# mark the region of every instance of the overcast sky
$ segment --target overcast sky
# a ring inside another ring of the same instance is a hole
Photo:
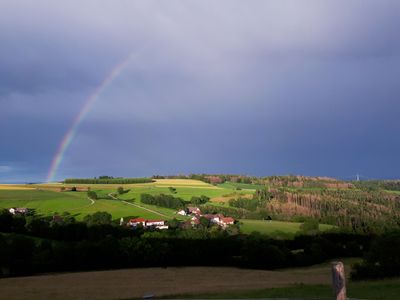
[[[0,182],[45,181],[52,160],[63,137],[90,96],[117,65],[131,57],[126,67],[101,94],[93,108],[82,122],[57,171],[56,178],[108,175],[119,176],[149,176],[155,174],[200,173],[235,173],[256,175],[295,174],[332,176],[348,179],[358,173],[368,178],[400,178],[400,1],[337,1],[212,1],[127,1],[55,1],[1,0],[0,5]]]

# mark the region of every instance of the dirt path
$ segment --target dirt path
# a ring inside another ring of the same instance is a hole
[[[89,197],[86,198],[91,202],[87,205],[86,205],[79,207],[69,209],[68,211],[72,211],[81,210],[83,208],[89,207],[95,204],[95,200],[94,200]]]
[[[153,268],[87,272],[0,279],[0,294],[2,299],[50,299],[54,300],[63,299],[121,299],[140,298],[144,295],[149,294],[160,296],[183,294],[189,294],[210,293],[258,289],[288,286],[301,283],[308,284],[330,284],[330,268],[328,263],[317,267],[276,271],[253,270],[217,267]]]
[[[136,207],[150,212],[161,216],[164,217],[169,218],[169,216],[164,214],[148,208],[135,204],[125,201],[122,200],[123,203],[134,206]]]

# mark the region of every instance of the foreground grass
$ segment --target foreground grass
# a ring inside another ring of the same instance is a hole
[[[186,295],[176,295],[164,298],[217,299],[232,299],[283,298],[288,298],[299,299],[297,298],[312,299],[319,298],[332,299],[333,294],[331,285],[312,285],[298,284],[289,287],[279,288],[272,288],[256,290],[242,291],[228,292],[212,294]],[[388,300],[398,300],[400,296],[400,278],[395,279],[390,279],[375,281],[348,282],[347,287],[347,297],[359,299]]]

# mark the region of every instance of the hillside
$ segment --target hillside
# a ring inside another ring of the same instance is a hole
[[[0,208],[25,207],[34,208],[40,214],[51,215],[67,211],[72,213],[79,219],[98,211],[108,211],[115,219],[131,217],[157,218],[161,216],[168,219],[177,218],[186,219],[176,214],[176,209],[142,203],[141,198],[143,194],[156,195],[169,195],[183,200],[188,206],[193,197],[207,196],[210,201],[200,206],[205,213],[219,213],[239,219],[269,219],[280,221],[302,222],[308,219],[315,219],[319,222],[362,232],[373,232],[398,227],[400,223],[400,194],[395,191],[389,191],[384,188],[397,188],[396,181],[368,182],[347,182],[325,177],[287,176],[252,177],[241,175],[202,175],[159,177],[135,184],[135,179],[129,179],[128,184],[118,184],[113,182],[97,184],[90,184],[81,179],[81,184],[66,183],[27,185],[3,185],[0,190]],[[115,192],[121,186],[125,192],[117,197],[120,201],[112,199],[107,195]],[[89,190],[96,192],[100,198],[92,202],[85,193]],[[261,233],[266,228],[260,228]],[[134,205],[122,201],[134,203]]]

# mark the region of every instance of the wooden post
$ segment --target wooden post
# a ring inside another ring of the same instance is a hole
[[[345,274],[344,270],[344,266],[342,262],[332,262],[332,281],[335,297],[336,300],[347,300],[346,293]]]

